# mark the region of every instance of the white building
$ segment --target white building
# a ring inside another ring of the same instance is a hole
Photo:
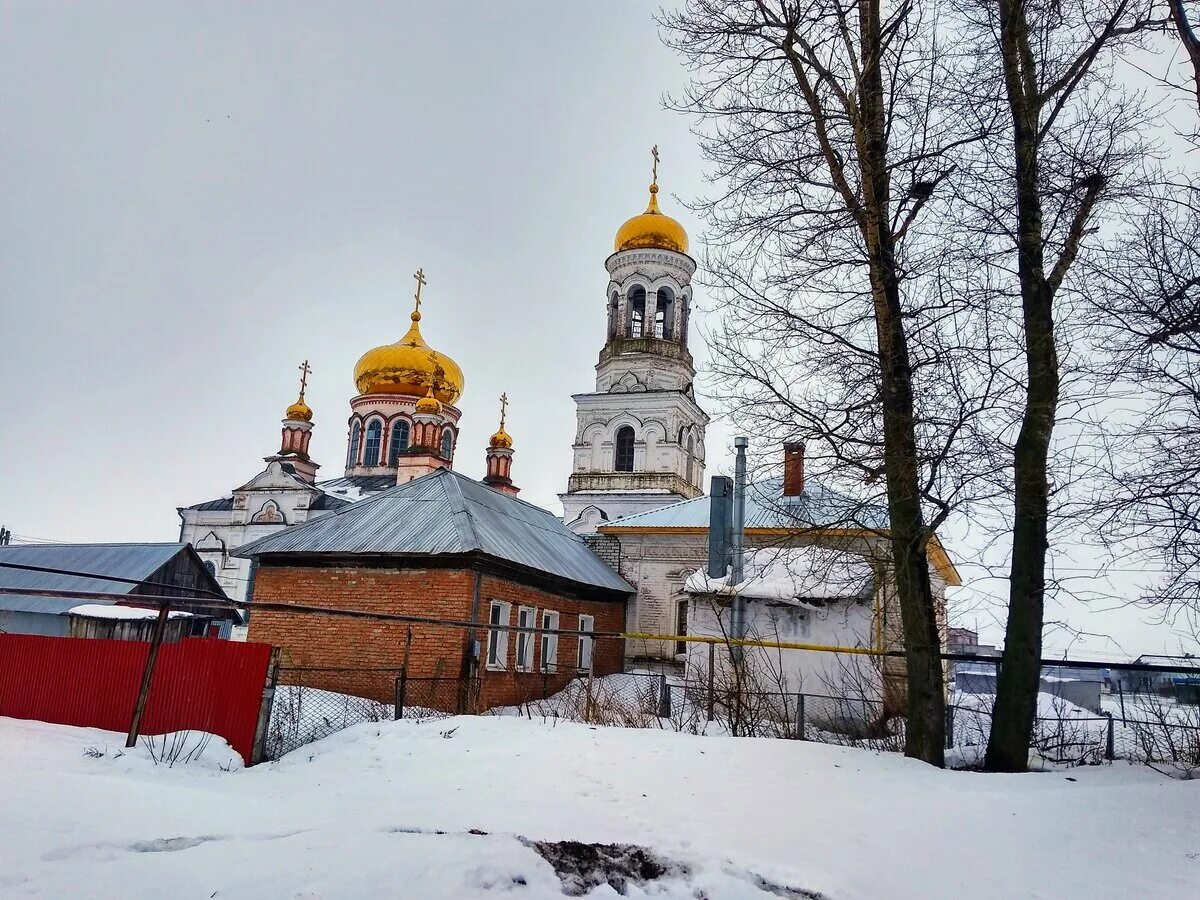
[[[613,254],[607,258],[607,336],[596,367],[595,391],[575,395],[577,422],[572,473],[565,493],[560,494],[566,525],[579,534],[593,533],[604,522],[701,495],[704,476],[704,434],[709,418],[696,402],[692,385],[695,374],[688,340],[694,261],[687,253],[689,240],[681,225],[658,209],[656,176],[646,211],[623,224],[616,234]]]

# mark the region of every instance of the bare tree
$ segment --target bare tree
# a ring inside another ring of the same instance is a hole
[[[996,197],[996,230],[1006,235],[1015,256],[1025,368],[1022,420],[1013,450],[1012,553],[1004,653],[985,765],[990,770],[1022,771],[1027,767],[1039,685],[1053,473],[1050,464],[1061,383],[1060,350],[1055,323],[1060,301],[1073,289],[1068,279],[1088,236],[1095,232],[1104,204],[1122,196],[1130,170],[1145,158],[1139,130],[1144,120],[1143,104],[1123,91],[1110,77],[1116,53],[1154,24],[1152,3],[1129,0],[1072,0],[1068,2],[1004,0],[978,3],[966,16],[980,36],[982,76],[991,70],[1000,75],[1009,126],[1004,137],[1009,161],[998,166],[1008,174]]]
[[[996,381],[977,365],[975,352],[989,355],[985,317],[954,289],[954,270],[963,262],[943,239],[959,150],[986,134],[998,107],[954,84],[958,63],[931,9],[911,0],[886,5],[878,0],[807,0],[800,2],[693,0],[680,12],[663,15],[666,41],[683,55],[693,74],[691,89],[671,105],[698,117],[701,142],[720,192],[698,206],[710,224],[705,270],[722,299],[725,323],[715,339],[717,388],[742,419],[773,439],[805,438],[825,480],[842,483],[864,500],[861,516],[848,516],[847,527],[874,528],[888,544],[904,630],[908,718],[905,753],[938,765],[943,764],[944,704],[938,604],[930,578],[928,549],[936,527],[989,482],[990,468],[977,464]],[[870,502],[884,501],[888,513],[883,523],[869,514]]]
[[[1112,372],[1144,403],[1119,439],[1114,456],[1119,462],[1096,505],[1106,514],[1105,533],[1113,542],[1143,557],[1147,549],[1162,561],[1165,571],[1142,600],[1158,609],[1165,618],[1187,617],[1194,633],[1200,634],[1200,185],[1165,183],[1131,216],[1121,252],[1097,272],[1096,283],[1104,289],[1096,296],[1096,311],[1108,327],[1103,332],[1114,350]]]

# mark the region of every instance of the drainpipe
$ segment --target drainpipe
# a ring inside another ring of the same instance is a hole
[[[734,588],[742,582],[744,576],[745,522],[745,500],[747,475],[746,452],[749,443],[747,437],[741,435],[733,440],[736,453],[732,518],[730,587]],[[746,631],[745,618],[745,600],[739,595],[735,595],[732,602],[731,619],[731,627],[732,637],[736,640],[744,640]],[[736,662],[741,660],[743,647],[735,645],[731,649],[731,655]]]

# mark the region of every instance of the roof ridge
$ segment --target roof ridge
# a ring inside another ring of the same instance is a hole
[[[456,478],[448,476],[458,475],[450,469],[442,468],[433,473],[439,480],[450,508],[451,517],[460,540],[465,546],[475,550],[482,549],[481,541],[472,516],[467,506],[466,499]],[[453,486],[453,496],[450,487]]]

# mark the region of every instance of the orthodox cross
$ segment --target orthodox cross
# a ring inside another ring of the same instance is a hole
[[[416,279],[417,285],[415,297],[416,305],[415,309],[418,313],[421,303],[421,288],[427,283],[423,272],[423,268],[419,268],[413,277]]]
[[[660,160],[659,151],[658,153],[657,145],[654,145],[651,152],[653,160],[652,169],[652,179],[654,183],[657,183],[657,166]]]
[[[508,400],[506,392],[505,392],[500,395],[501,406],[500,429],[503,430],[505,423]]]
[[[304,398],[307,383],[307,379],[312,370],[311,369],[308,360],[305,360],[300,367],[298,367],[302,374],[300,385],[300,399]]]

